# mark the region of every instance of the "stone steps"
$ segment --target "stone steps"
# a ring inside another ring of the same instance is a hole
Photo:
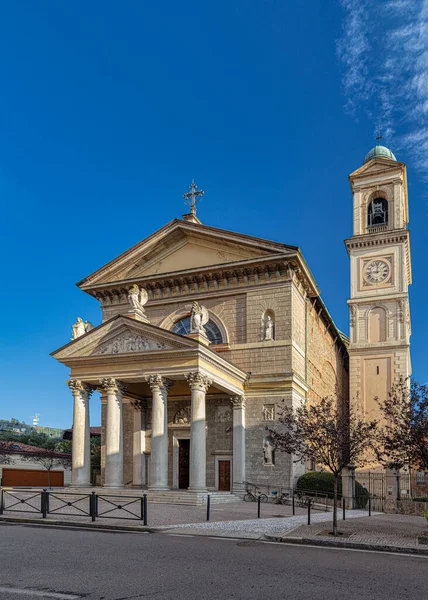
[[[208,493],[210,496],[210,500],[211,504],[225,504],[237,502],[243,500],[239,496],[228,492],[208,491],[207,493],[191,492],[184,490],[150,491],[139,488],[134,488],[128,487],[118,489],[98,488],[73,488],[69,487],[59,491],[78,494],[79,493],[88,494],[94,491],[101,496],[110,496],[113,498],[118,498],[127,496],[140,497],[144,494],[147,494],[148,503],[169,504],[196,506],[206,505]]]

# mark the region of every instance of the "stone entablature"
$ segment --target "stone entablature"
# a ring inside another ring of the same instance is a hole
[[[302,293],[306,293],[312,296],[317,295],[317,291],[305,276],[302,268],[297,261],[293,262],[273,260],[270,258],[258,260],[257,264],[242,266],[229,270],[222,268],[215,270],[211,267],[207,270],[199,268],[198,273],[193,274],[186,271],[182,273],[175,273],[173,277],[164,275],[155,278],[134,280],[147,290],[149,302],[173,298],[188,297],[194,297],[211,292],[227,292],[284,282],[293,280],[297,286],[301,288]],[[135,281],[123,283],[103,285],[86,291],[98,299],[103,307],[122,304],[127,305],[128,301],[129,285]]]

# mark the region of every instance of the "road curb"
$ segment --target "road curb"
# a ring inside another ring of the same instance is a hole
[[[53,527],[85,529],[94,529],[131,532],[152,533],[156,533],[158,528],[147,526],[117,525],[92,522],[85,523],[83,522],[72,522],[56,520],[35,519],[23,518],[0,517],[0,522],[4,523],[25,524],[33,524],[46,527]]]
[[[265,534],[265,539],[279,543],[301,545],[308,545],[318,547],[364,550],[393,553],[407,554],[428,556],[428,549],[412,547],[400,547],[374,544],[370,544],[354,542],[329,540],[323,540],[311,538],[297,537],[278,537]]]

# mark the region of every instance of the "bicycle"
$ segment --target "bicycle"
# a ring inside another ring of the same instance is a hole
[[[255,488],[255,491],[253,492],[247,488],[247,492],[244,496],[244,501],[249,502],[254,502],[258,501],[258,498],[260,498],[260,502],[264,503],[268,503],[268,499],[267,495],[260,492],[259,488]]]
[[[271,503],[276,504],[288,505],[291,501],[290,494],[287,492],[282,492],[279,494],[277,490],[273,490],[271,493],[270,499]]]

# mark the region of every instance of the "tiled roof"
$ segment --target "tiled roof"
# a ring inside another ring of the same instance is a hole
[[[32,455],[36,454],[41,455],[41,454],[50,453],[50,450],[26,444],[16,441],[6,441],[1,443],[3,451],[8,454],[25,454]],[[65,458],[71,458],[71,454],[67,453],[59,452],[55,452],[54,456]]]

